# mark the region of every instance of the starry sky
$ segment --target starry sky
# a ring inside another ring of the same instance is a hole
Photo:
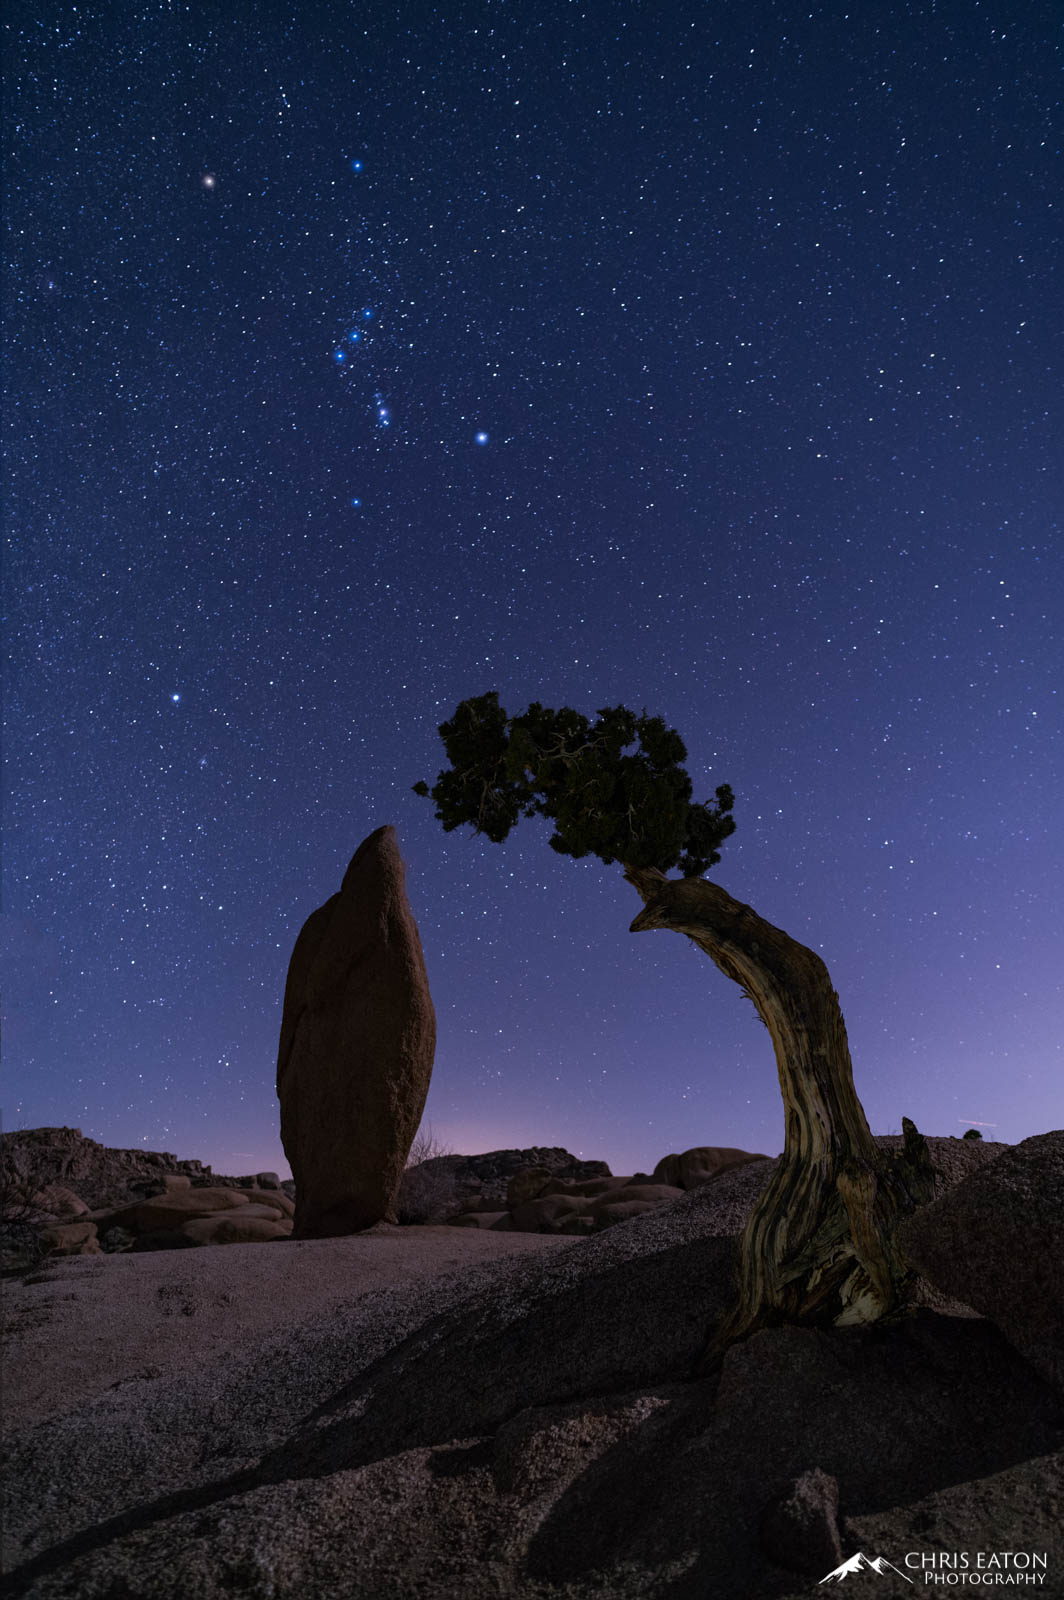
[[[1064,1124],[1061,663],[1064,652],[1060,6],[1044,0],[920,0],[883,6],[773,0],[488,0],[372,5],[34,4],[7,7],[4,971],[4,1127],[69,1124],[108,1144],[168,1150],[234,1173],[285,1167],[274,1082],[283,986],[293,939],[372,828],[396,825],[437,1012],[439,1041],[426,1119],[453,1151],[554,1143],[628,1173],[697,1143],[779,1151],[784,1118],[768,1036],[741,994],[680,936],[627,932],[642,903],[616,867],[555,856],[539,818],[496,847],[464,830],[445,835],[411,785],[445,764],[436,728],[462,698],[496,689],[504,705],[644,706],[682,733],[697,800],[730,782],[738,827],[713,878],[826,959],[848,1022],[857,1087],[874,1131],[964,1132],[1012,1141]]]

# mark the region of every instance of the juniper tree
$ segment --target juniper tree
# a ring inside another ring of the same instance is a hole
[[[720,858],[720,846],[735,831],[732,790],[722,783],[711,802],[694,803],[683,740],[660,719],[619,707],[600,710],[594,723],[573,708],[549,709],[537,703],[511,719],[492,692],[463,701],[439,729],[449,763],[432,788],[420,781],[413,789],[435,802],[437,818],[447,832],[465,825],[494,842],[502,842],[521,817],[545,816],[554,826],[549,845],[561,854],[618,863],[645,903],[629,931],[667,929],[685,934],[751,999],[772,1037],[785,1111],[785,1149],[775,1172],[749,1220],[741,1241],[737,1308],[706,1349],[710,1363],[727,1344],[767,1322],[796,1321],[838,1324],[867,1323],[898,1314],[908,1303],[913,1275],[893,1236],[897,1221],[931,1196],[934,1184],[926,1145],[907,1118],[903,1150],[888,1153],[875,1144],[855,1089],[844,1019],[822,958],[702,877]]]
[[[569,707],[554,711],[534,702],[524,714],[509,719],[495,692],[461,702],[453,718],[439,727],[450,764],[431,789],[423,782],[414,785],[415,792],[433,798],[445,832],[468,823],[494,843],[503,841],[520,816],[546,815],[556,826],[548,844],[560,853],[576,857],[594,854],[604,862],[667,870],[678,865],[685,877],[699,876],[720,860],[719,846],[734,830],[732,789],[719,785],[714,804],[692,804],[692,782],[681,764],[687,757],[682,739],[659,718],[636,715],[623,706],[599,710],[595,724]]]

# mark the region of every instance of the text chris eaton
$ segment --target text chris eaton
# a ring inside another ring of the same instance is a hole
[[[911,1551],[902,1558],[906,1572],[922,1572],[925,1584],[1041,1585],[1046,1579],[1048,1552],[1007,1551],[987,1552],[927,1552]]]

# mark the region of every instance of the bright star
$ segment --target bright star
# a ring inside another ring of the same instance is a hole
[[[336,349],[333,354],[333,359],[338,364],[342,364],[346,359],[346,353],[341,349]]]
[[[201,178],[201,184],[203,188],[209,191],[215,189],[217,182],[216,176],[212,173],[208,172],[203,174]]]
[[[360,159],[352,159],[350,164],[353,171],[357,173],[363,170],[363,163]]]
[[[360,331],[356,329],[349,332],[348,336],[349,342],[356,343],[361,341],[362,336]]]
[[[481,431],[476,433],[475,438],[475,442],[479,445],[487,445],[489,438],[488,432]]]
[[[171,694],[170,698],[173,704],[178,704],[181,698],[180,694],[175,692]]]
[[[363,319],[373,319],[374,313],[371,308],[364,308],[362,312]]]
[[[353,497],[351,501],[351,506],[354,508],[359,508],[362,503],[361,499],[358,497]]]

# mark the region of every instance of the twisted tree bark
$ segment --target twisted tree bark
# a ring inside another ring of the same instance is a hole
[[[633,932],[664,928],[687,935],[752,1000],[772,1038],[786,1115],[784,1151],[774,1176],[751,1215],[741,1240],[738,1302],[734,1312],[708,1345],[702,1367],[712,1366],[727,1346],[760,1326],[796,1321],[840,1325],[874,1322],[897,1313],[907,1304],[913,1274],[893,1239],[897,1222],[933,1196],[934,1180],[926,1143],[909,1120],[903,1118],[904,1149],[888,1153],[874,1142],[854,1086],[845,1023],[826,966],[816,954],[705,879],[669,879],[655,869],[625,867],[625,875],[644,899],[644,909],[630,925]]]

